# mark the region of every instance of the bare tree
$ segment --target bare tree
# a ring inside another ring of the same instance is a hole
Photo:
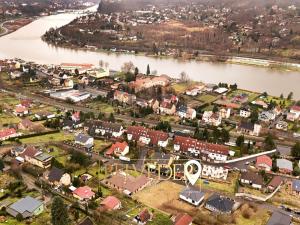
[[[128,73],[131,72],[132,73],[133,72],[135,68],[134,64],[130,61],[129,62],[125,62],[121,68],[121,69],[124,73]]]
[[[183,72],[180,73],[180,80],[183,82],[188,83],[190,79],[187,73],[183,71]]]

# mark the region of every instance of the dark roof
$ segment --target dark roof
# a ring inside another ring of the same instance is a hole
[[[249,171],[245,172],[244,171],[241,175],[241,179],[247,180],[255,184],[262,185],[263,185],[263,180],[262,176],[256,173]]]
[[[108,122],[97,120],[90,120],[86,122],[85,125],[87,127],[92,131],[96,129],[102,129],[109,133],[115,132],[119,132],[122,128],[122,126],[121,124]]]
[[[275,211],[272,215],[267,224],[265,225],[289,225],[291,224],[291,220],[292,220],[290,216],[286,214],[280,213],[282,212]]]
[[[292,183],[292,190],[295,191],[300,192],[300,180],[293,180]]]
[[[273,178],[268,185],[269,186],[276,188],[282,183],[283,179],[279,176],[274,176]]]
[[[233,200],[229,198],[225,197],[215,194],[208,199],[206,205],[208,205],[212,207],[221,212],[227,213],[225,212],[231,212],[234,205],[234,200]]]
[[[91,138],[93,138],[91,136],[83,134],[84,133],[79,133],[79,134],[75,136],[75,140],[81,143],[85,143],[86,142]]]
[[[253,131],[254,129],[254,123],[242,121],[239,126],[240,129],[250,130]]]
[[[94,224],[90,218],[88,217],[86,217],[83,221],[78,224],[79,225],[93,225]]]
[[[183,189],[180,194],[181,195],[196,202],[200,201],[204,196],[206,194],[203,192],[201,192],[201,190],[197,188],[193,187],[187,187]]]
[[[49,173],[48,178],[49,181],[51,182],[60,181],[60,180],[64,173],[64,171],[55,167],[52,167],[52,168]]]

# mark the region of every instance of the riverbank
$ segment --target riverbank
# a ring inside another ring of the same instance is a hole
[[[38,17],[26,17],[22,18],[18,18],[11,20],[5,21],[0,24],[0,37],[11,33],[16,31],[21,28],[29,24],[34,21]]]
[[[291,71],[300,71],[300,63],[285,62],[283,58],[282,61],[271,60],[259,58],[250,57],[232,56],[224,55],[204,54],[200,54],[196,57],[190,57],[186,58],[182,57],[177,57],[165,55],[158,55],[150,54],[146,52],[141,52],[137,53],[128,51],[117,51],[101,49],[92,46],[84,47],[78,47],[66,45],[55,45],[46,41],[42,38],[46,43],[54,47],[58,47],[67,49],[76,50],[95,52],[110,54],[126,54],[130,55],[150,57],[160,59],[176,59],[183,62],[192,60],[201,62],[220,63],[235,64],[252,66],[263,67],[275,70],[286,71],[286,72]]]

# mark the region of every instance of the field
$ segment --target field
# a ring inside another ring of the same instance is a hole
[[[217,98],[216,96],[208,94],[202,94],[194,98],[197,100],[203,102],[203,104],[208,103],[210,103],[216,100]]]
[[[194,85],[201,84],[200,82],[192,81],[188,82],[183,82],[171,84],[173,85],[171,86],[175,91],[175,92],[179,94],[183,94],[187,89]]]
[[[21,120],[20,118],[15,116],[11,114],[6,113],[2,112],[4,113],[0,113],[0,127],[4,125],[5,124],[16,124],[20,122]]]
[[[179,200],[179,194],[185,186],[177,184],[170,181],[163,181],[159,183],[150,187],[146,188],[143,190],[134,195],[133,198],[150,207],[153,208],[157,209],[162,210],[169,213],[174,213],[174,211],[191,211],[195,210],[195,208],[187,203],[183,202]]]
[[[87,107],[90,108],[97,110],[99,110],[99,112],[106,113],[112,113],[114,112],[114,108],[110,105],[109,104],[98,101],[96,102],[92,102],[87,104]],[[96,116],[98,116],[97,114]]]
[[[97,152],[101,152],[112,144],[110,141],[104,140],[94,140],[94,151]]]
[[[251,102],[256,99],[259,95],[258,93],[253,92],[246,90],[244,90],[238,89],[230,93],[228,97],[231,98],[238,95],[242,94],[246,94],[248,97],[248,102]]]
[[[197,184],[202,188],[205,190],[209,190],[213,191],[214,190],[225,193],[225,194],[229,194],[233,195],[235,192],[236,182],[238,178],[238,173],[229,173],[228,176],[227,181],[230,183],[217,182],[209,180],[209,182],[208,184],[204,184],[202,179],[197,181]]]
[[[73,140],[74,138],[72,134],[62,132],[58,132],[60,133],[49,134],[38,136],[27,138],[21,139],[19,140],[23,143],[21,144],[33,144],[42,143],[57,142],[67,140]]]

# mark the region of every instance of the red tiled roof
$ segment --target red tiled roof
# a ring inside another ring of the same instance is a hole
[[[72,67],[88,68],[90,68],[94,66],[93,64],[83,64],[69,63],[62,63],[61,66]]]
[[[295,105],[291,107],[291,110],[298,111],[300,112],[300,106]]]
[[[131,134],[132,136],[132,140],[138,141],[141,135],[142,136],[146,136],[148,131],[147,132],[147,128],[140,126],[131,126],[127,128],[127,134]]]
[[[169,137],[167,133],[162,131],[153,130],[149,130],[148,133],[149,138],[151,139],[150,143],[154,145],[157,145],[159,141],[166,141],[168,138]]]
[[[33,102],[29,99],[24,99],[22,100],[21,101],[21,105],[25,107],[30,107],[30,106],[32,103]]]
[[[149,213],[148,209],[145,208],[144,210],[139,213],[139,215],[141,222],[146,222],[151,218],[151,214]]]
[[[38,152],[38,150],[33,146],[28,146],[28,148],[27,146],[25,150],[21,155],[21,157],[25,157],[26,156],[31,158],[35,156]]]
[[[229,147],[224,145],[215,144],[201,141],[198,140],[193,138],[180,136],[175,136],[174,143],[176,145],[180,145],[180,150],[183,151],[188,151],[189,148],[194,148],[201,151],[202,152],[209,152],[216,153],[224,155],[228,155],[229,153]]]
[[[262,164],[266,164],[267,166],[272,167],[272,160],[269,156],[263,155],[258,157],[257,156],[256,162],[256,166],[258,166]]]
[[[121,203],[119,199],[113,196],[109,196],[105,198],[100,204],[104,206],[107,210],[112,210],[117,207]]]
[[[106,152],[105,154],[107,155],[111,155],[116,151],[123,152],[128,145],[127,142],[117,142],[111,146]]]
[[[192,223],[193,219],[192,217],[187,214],[178,214],[175,219],[175,221],[174,225],[188,225]]]
[[[16,130],[13,128],[6,128],[8,129],[1,130],[0,133],[0,138],[3,138],[8,137],[12,135],[16,134]]]
[[[73,194],[78,196],[83,199],[87,199],[92,198],[95,194],[91,189],[90,187],[86,186],[82,187],[77,188],[74,192],[73,190]]]
[[[151,139],[150,143],[154,145],[157,145],[159,141],[166,141],[168,138],[168,134],[162,131],[153,130],[140,126],[129,126],[127,130],[127,134],[131,134],[133,140],[138,141],[141,136],[147,137]]]
[[[15,112],[18,113],[22,113],[26,111],[28,111],[28,110],[25,106],[19,105],[17,105],[15,109]]]
[[[270,186],[274,188],[276,188],[281,184],[283,180],[282,177],[278,176],[275,176],[268,185],[270,188]]]

